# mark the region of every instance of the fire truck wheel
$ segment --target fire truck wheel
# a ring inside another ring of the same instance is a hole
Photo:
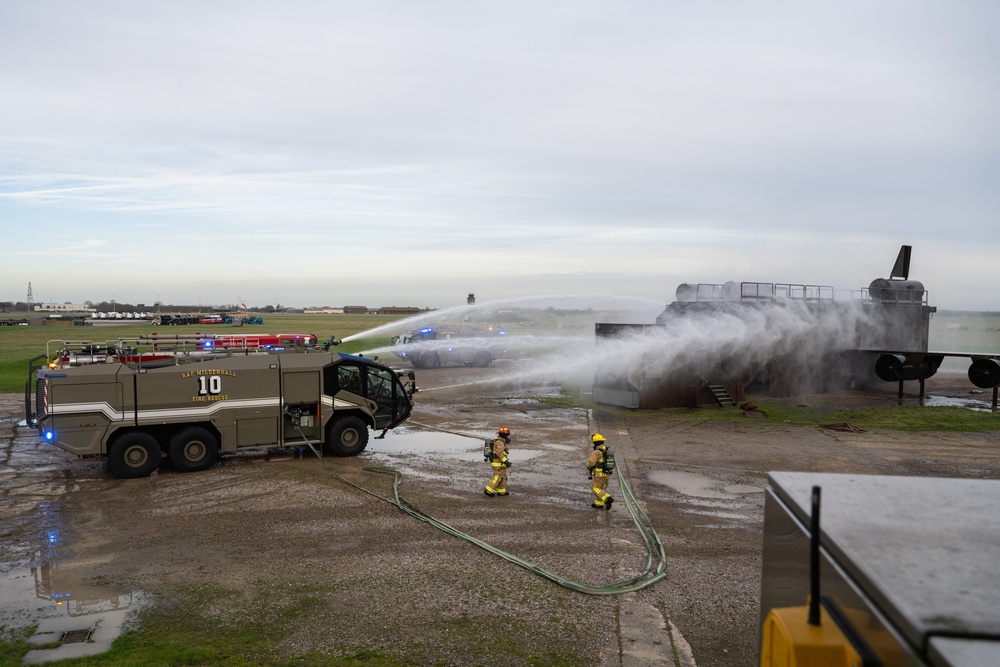
[[[108,454],[109,466],[116,476],[123,478],[136,478],[148,476],[159,467],[161,456],[161,447],[155,438],[149,434],[137,431],[133,431],[120,436],[111,447]]]
[[[491,355],[487,352],[481,351],[476,354],[475,359],[475,366],[480,368],[484,368],[489,366],[492,362]]]
[[[171,439],[169,445],[169,458],[176,469],[183,472],[193,472],[208,469],[214,464],[218,456],[218,440],[209,430],[202,427],[189,427],[178,432]]]
[[[347,416],[336,421],[328,427],[326,449],[329,454],[343,457],[356,455],[363,451],[367,445],[369,436],[368,428],[363,420],[354,416]]]
[[[438,368],[440,364],[440,360],[438,354],[433,352],[423,354],[422,361],[422,367],[430,369]]]

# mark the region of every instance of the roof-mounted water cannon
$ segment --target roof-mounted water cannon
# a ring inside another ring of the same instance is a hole
[[[400,379],[407,378],[408,382],[404,381],[403,384],[408,395],[412,398],[413,394],[417,393],[419,390],[416,384],[415,377],[415,373],[412,371],[399,371],[397,374]]]
[[[322,349],[327,352],[331,347],[339,345],[343,342],[342,339],[338,339],[332,334],[327,341],[322,344]]]

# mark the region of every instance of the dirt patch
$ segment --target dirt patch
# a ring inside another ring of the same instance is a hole
[[[680,632],[700,665],[742,666],[755,663],[759,622],[762,508],[767,472],[777,470],[999,478],[998,434],[912,434],[791,427],[755,417],[734,425],[678,418],[675,411],[635,412],[617,409],[565,407],[557,387],[494,385],[497,369],[454,368],[420,371],[418,407],[406,430],[436,429],[469,437],[470,451],[452,456],[433,449],[384,452],[376,440],[360,458],[318,460],[307,454],[279,462],[242,458],[201,473],[182,474],[165,467],[147,479],[117,480],[97,461],[81,461],[40,441],[37,433],[17,423],[24,409],[22,396],[0,395],[0,525],[0,562],[8,582],[37,579],[48,568],[48,593],[60,591],[60,581],[77,581],[111,598],[142,595],[152,604],[195,617],[219,632],[277,632],[274,654],[255,656],[260,661],[315,652],[336,656],[369,649],[445,665],[486,664],[499,654],[511,666],[545,662],[623,664],[632,609],[651,609]],[[404,471],[403,495],[416,506],[467,533],[573,579],[601,585],[642,571],[647,556],[633,524],[617,504],[611,512],[593,509],[584,466],[593,432],[600,431],[616,451],[619,465],[652,518],[668,555],[668,579],[640,592],[617,598],[594,598],[564,589],[408,516],[391,505],[339,482],[331,470],[379,494],[389,494],[388,478],[362,470],[367,465],[390,466]],[[490,471],[474,449],[501,424],[513,430],[509,498],[488,498],[481,493]],[[894,404],[895,387],[883,392],[797,398],[803,404],[831,409]],[[671,638],[665,629],[649,643],[663,664],[673,664]],[[928,383],[928,391],[969,392],[967,378],[944,378]],[[29,622],[33,611],[6,608],[0,626]],[[36,588],[32,609],[55,603]]]

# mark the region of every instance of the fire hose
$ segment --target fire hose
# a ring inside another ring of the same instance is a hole
[[[428,514],[406,500],[399,491],[404,476],[398,471],[389,467],[371,466],[362,467],[364,471],[393,477],[391,497],[382,496],[349,480],[332,468],[323,457],[321,452],[303,435],[310,448],[337,479],[358,490],[395,506],[403,512],[448,534],[474,545],[560,586],[584,594],[598,596],[617,595],[639,591],[666,577],[666,558],[664,549],[648,514],[638,502],[624,473],[623,466],[618,466],[618,480],[622,499],[634,524],[642,539],[647,551],[646,565],[643,571],[636,576],[603,585],[592,585],[570,579],[494,546],[462,531]]]

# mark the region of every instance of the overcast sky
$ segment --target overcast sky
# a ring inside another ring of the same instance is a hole
[[[473,292],[479,301],[551,295],[608,294],[670,302],[679,283],[746,281],[818,284],[848,291],[888,276],[901,243],[914,246],[910,277],[923,282],[938,309],[1000,310],[1000,39],[1000,4],[990,1],[685,2],[653,1],[353,2],[96,2],[92,1],[0,2],[0,216],[4,238],[0,300],[24,300],[30,281],[36,301],[98,301],[226,304],[455,306]]]

